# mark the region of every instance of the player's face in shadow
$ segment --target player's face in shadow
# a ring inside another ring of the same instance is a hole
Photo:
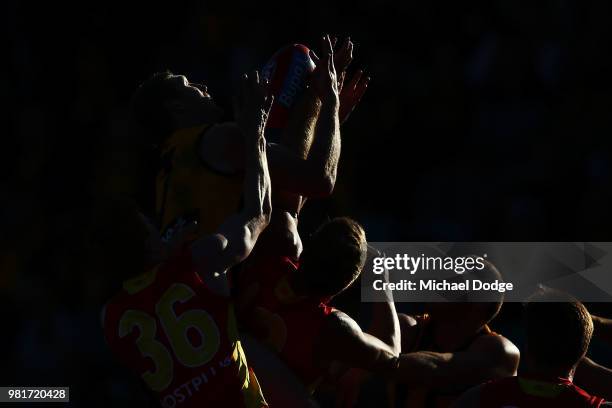
[[[219,120],[223,113],[223,111],[214,101],[208,91],[207,87],[203,84],[189,82],[187,78],[183,75],[173,76],[174,85],[177,87],[178,97],[171,105],[173,110],[179,115],[189,116],[196,121],[199,119],[205,122],[215,122]]]

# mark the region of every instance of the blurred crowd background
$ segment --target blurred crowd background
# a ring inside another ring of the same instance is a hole
[[[357,46],[353,68],[364,68],[373,80],[362,102],[342,130],[343,149],[336,192],[331,199],[310,203],[304,215],[306,231],[326,216],[349,215],[363,223],[371,241],[609,241],[612,224],[611,152],[612,118],[612,2],[502,0],[465,2],[421,1],[375,1],[284,3],[285,11],[263,3],[246,5],[200,1],[169,2],[159,5],[142,2],[99,1],[71,3],[6,0],[0,6],[4,63],[0,64],[1,116],[3,127],[0,167],[0,251],[1,385],[71,385],[72,407],[132,406],[144,398],[107,353],[101,334],[99,312],[109,285],[86,235],[93,207],[106,198],[119,195],[135,198],[146,211],[150,193],[150,162],[143,137],[129,129],[128,102],[137,85],[155,71],[167,69],[208,85],[209,92],[227,109],[227,119],[231,119],[231,98],[240,73],[259,67],[282,45],[299,42],[318,50],[320,34],[350,35]],[[519,305],[508,305],[494,327],[520,344]],[[594,351],[602,362],[612,363],[612,356],[595,342]],[[612,317],[612,307],[589,305],[595,311]]]

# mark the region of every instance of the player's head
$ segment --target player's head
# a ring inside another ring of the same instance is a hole
[[[90,231],[91,241],[98,249],[103,262],[109,272],[114,275],[108,277],[116,282],[119,282],[142,273],[151,265],[157,263],[165,257],[166,251],[157,230],[149,220],[140,212],[135,204],[129,200],[113,199],[100,205],[94,212],[92,225]]]
[[[526,347],[527,360],[536,368],[544,370],[558,370],[565,373],[572,373],[578,363],[585,355],[590,343],[593,332],[593,323],[589,312],[582,303],[566,294],[552,289],[542,289],[529,299],[525,306],[525,321],[527,338]]]
[[[321,226],[315,233],[300,257],[300,281],[305,291],[313,296],[330,297],[337,295],[350,286],[359,275],[365,263],[367,251],[366,235],[360,224],[350,218],[343,217],[330,220]]]
[[[179,128],[214,122],[218,121],[223,111],[215,104],[207,90],[206,86],[190,82],[184,75],[175,75],[168,71],[155,73],[141,84],[135,92],[132,99],[132,112],[137,123],[151,136],[153,144],[159,144],[173,132]]]
[[[448,302],[435,302],[429,303],[426,307],[428,312],[438,321],[457,322],[458,319],[467,324],[471,325],[476,331],[493,320],[499,312],[503,304],[504,296],[503,292],[493,291],[470,291],[460,296],[460,298],[450,297]],[[482,258],[483,269],[479,269],[475,268],[462,274],[455,274],[451,280],[458,282],[477,279],[483,282],[492,283],[496,281],[503,282],[502,275],[492,262]]]

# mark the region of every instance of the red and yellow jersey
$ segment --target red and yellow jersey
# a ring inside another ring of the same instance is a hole
[[[184,251],[147,273],[125,282],[121,291],[106,304],[103,319],[105,338],[112,351],[122,363],[139,375],[150,390],[156,394],[163,407],[267,407],[254,373],[249,368],[239,340],[232,303],[229,298],[219,295],[208,289],[195,270],[189,251]]]
[[[171,240],[176,231],[180,230],[184,225],[194,221],[198,222],[198,233],[213,233],[227,217],[236,212],[239,208],[243,185],[243,177],[239,175],[228,175],[215,170],[202,161],[199,155],[199,146],[201,139],[211,127],[209,124],[195,127],[180,129],[172,134],[163,146],[161,156],[162,167],[156,178],[156,210],[164,241]]]
[[[568,379],[560,378],[553,382],[538,381],[521,377],[510,377],[484,384],[481,388],[480,397],[480,407],[492,408],[511,407],[543,407],[576,408],[598,407],[604,402],[602,398],[592,396],[585,391],[575,385]]]
[[[471,386],[463,386],[459,387],[450,387],[446,389],[435,390],[426,388],[417,388],[396,390],[400,401],[403,401],[401,406],[408,407],[441,408],[446,408],[451,406],[453,402]],[[440,352],[459,352],[468,349],[475,339],[481,336],[498,335],[490,329],[486,324],[481,331],[473,338],[468,341],[465,345],[455,350],[442,350],[434,343],[431,319],[428,314],[413,316],[417,322],[417,333],[415,342],[409,352],[423,351]]]
[[[277,351],[284,362],[312,392],[325,374],[325,368],[318,365],[315,360],[314,348],[325,319],[333,310],[325,300],[305,297],[296,295],[290,286],[290,276],[298,271],[298,265],[288,257],[274,256],[262,256],[253,258],[246,262],[242,271],[240,285],[242,290],[247,292],[256,287],[257,292],[245,319],[245,323],[257,338]]]

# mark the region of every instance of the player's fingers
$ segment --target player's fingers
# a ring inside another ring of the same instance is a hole
[[[338,81],[338,90],[341,91],[343,87],[345,78],[346,76],[346,71],[341,71],[339,75],[338,76],[337,83]]]
[[[335,36],[331,37],[332,48],[333,46],[334,50],[337,44],[338,40],[338,38],[336,36]]]
[[[266,113],[266,115],[269,115],[269,113],[273,104],[274,100],[274,95],[270,95],[266,98],[264,106],[264,110]]]
[[[337,70],[346,70],[352,60],[352,47],[350,42],[345,42],[345,44],[336,52],[335,57],[335,64]]]
[[[349,45],[351,42],[350,40],[350,36],[347,36],[342,44],[341,49],[344,50],[348,50]]]
[[[335,74],[335,68],[332,54],[328,54],[327,63],[328,70],[330,74]]]
[[[322,51],[326,54],[332,54],[333,56],[333,49],[329,35],[328,36],[327,34],[322,37]]]
[[[253,85],[256,85],[260,83],[259,77],[259,73],[257,70],[253,70],[251,75],[252,79]]]
[[[347,37],[339,48],[336,49],[336,53],[342,55],[344,59],[345,58],[347,57],[350,49],[350,43],[351,45],[350,37]]]
[[[347,46],[347,52],[349,60],[352,60],[353,58],[353,53],[354,47],[353,43],[349,40]]]
[[[359,69],[361,70],[356,71],[356,72],[351,79],[351,80],[348,86],[349,86],[349,89],[353,89],[354,90],[357,86],[363,74],[363,70]]]
[[[363,96],[365,93],[368,87],[368,85],[371,79],[372,78],[368,77],[363,81],[361,81],[355,91],[357,101],[360,101]]]

